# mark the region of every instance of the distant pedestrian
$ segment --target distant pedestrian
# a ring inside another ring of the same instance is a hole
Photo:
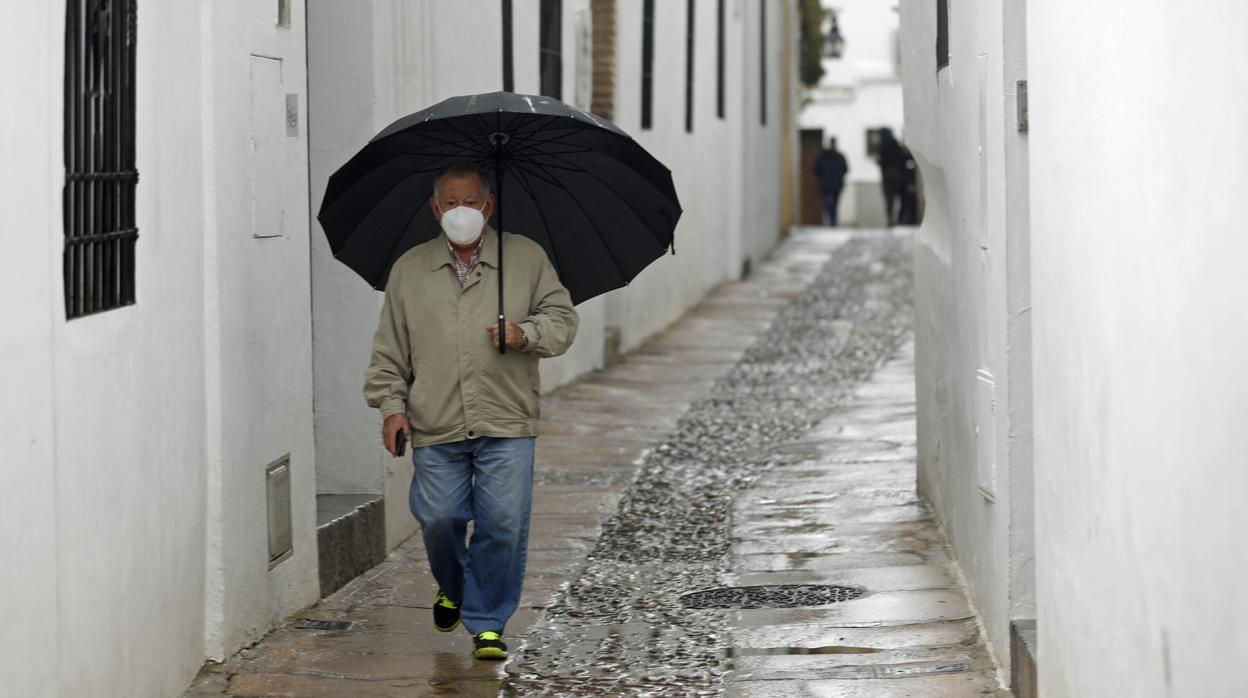
[[[882,128],[879,132],[879,140],[876,159],[881,171],[881,182],[886,213],[887,225],[892,226],[902,222],[902,211],[907,209],[905,194],[908,187],[908,181],[912,179],[913,161],[909,152],[895,137],[890,128]]]
[[[899,225],[908,226],[918,225],[919,221],[918,206],[918,171],[917,164],[908,148],[902,145],[903,153],[905,157],[905,172],[901,180],[900,205],[898,220]]]
[[[814,173],[818,180],[821,195],[829,226],[838,226],[838,208],[839,200],[849,168],[845,157],[836,148],[837,144],[836,137],[829,139],[827,148],[822,150],[815,160]]]
[[[402,440],[412,440],[414,469],[408,504],[418,520],[433,575],[440,588],[432,605],[435,629],[449,633],[462,622],[474,638],[474,656],[480,659],[505,659],[508,648],[501,638],[506,623],[517,608],[523,584],[533,488],[534,446],[539,414],[539,359],[563,354],[574,340],[579,320],[570,298],[542,247],[527,237],[497,231],[485,223],[497,204],[486,180],[475,166],[465,165],[446,167],[435,180],[430,206],[443,231],[438,237],[410,249],[395,262],[389,275],[364,390],[367,403],[381,410],[383,443],[392,456],[402,455]],[[507,262],[505,278],[506,316],[525,319],[498,328],[499,234]],[[465,543],[468,521],[475,524],[470,542]],[[505,342],[508,352],[499,354],[499,341]]]

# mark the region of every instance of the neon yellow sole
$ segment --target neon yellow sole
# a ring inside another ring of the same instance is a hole
[[[453,631],[461,625],[462,621],[458,620],[450,627],[443,627],[435,625],[435,629],[440,632],[444,633],[448,633]]]
[[[506,659],[508,655],[507,651],[499,648],[481,648],[474,651],[474,656],[476,659],[489,660],[501,660]]]

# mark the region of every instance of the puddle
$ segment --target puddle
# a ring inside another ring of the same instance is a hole
[[[878,648],[832,645],[834,646],[801,647],[727,648],[724,652],[726,658],[742,656],[810,655],[834,655],[867,654],[878,653],[885,650]]]

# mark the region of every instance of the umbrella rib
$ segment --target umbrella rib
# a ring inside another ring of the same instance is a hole
[[[428,199],[422,199],[421,204],[415,210],[404,225],[401,232],[395,236],[395,241],[390,248],[386,257],[388,261],[387,266],[387,281],[388,279],[388,270],[393,267],[394,261],[398,261],[394,257],[394,253],[403,239],[406,232],[415,218],[428,204]]]
[[[397,189],[404,184],[415,175],[436,171],[440,168],[425,168],[408,172],[393,185],[369,207],[369,213],[373,210],[391,195]],[[367,218],[367,213],[356,222],[350,233],[345,236],[345,239],[350,239],[358,230]]]
[[[546,132],[548,126],[556,121],[559,117],[551,116],[546,116],[544,120],[540,123],[535,123],[529,128],[522,130],[518,129],[516,133],[517,137],[508,142],[505,153],[509,154],[527,147],[527,143],[535,136],[540,133]]]
[[[611,247],[593,218],[580,202],[577,197],[564,185],[556,179],[552,178],[552,183],[564,192],[583,214],[599,238],[611,259],[620,278],[627,284],[629,279],[626,273],[620,264]],[[537,199],[527,187],[526,181],[526,190],[536,203]],[[554,244],[552,239],[552,249]],[[543,223],[545,219],[543,215]]]
[[[559,129],[565,132],[544,140],[535,141],[533,144],[526,146],[526,150],[541,146],[555,144],[564,139],[581,133],[587,130],[585,127],[570,127]],[[541,132],[548,132],[555,129],[549,129],[545,130],[534,130],[534,134]],[[526,142],[530,139],[526,136]]]
[[[444,125],[468,141],[470,145],[466,146],[475,150],[487,158],[494,154],[489,148],[476,144],[476,139],[456,126],[450,119],[440,122]]]
[[[606,153],[600,150],[592,148],[588,148],[574,152],[545,152],[536,150],[539,146],[546,145],[554,141],[540,143],[531,149],[538,155],[554,157],[564,154],[580,154],[586,152],[600,154],[622,165],[632,172],[637,173],[636,169],[621,160]],[[678,202],[671,199],[652,182],[639,174],[638,177],[665,199],[678,206]],[[580,166],[572,165],[575,168]]]
[[[550,228],[542,208],[535,197],[524,173],[520,171],[518,167],[515,167],[516,163],[512,162],[510,168],[516,176],[517,180],[521,186],[533,201],[543,225],[547,231],[550,242],[551,253],[554,257],[553,261],[557,272],[562,277],[562,267],[553,237],[549,235]],[[499,230],[500,237],[505,231]]]
[[[440,153],[430,153],[424,152],[429,148],[435,148],[444,146],[448,146],[452,148],[459,148],[454,142],[438,140],[438,144],[414,150],[405,150],[381,161],[372,166],[371,170],[375,170],[400,158],[418,155],[444,158],[448,161],[462,156],[460,152]],[[362,180],[357,180],[351,186],[336,197],[336,200],[341,198],[360,184]],[[420,134],[427,137],[430,134]]]
[[[641,216],[632,203],[594,173],[573,163],[570,163],[556,155],[548,155],[564,162],[568,170],[588,175],[600,184],[626,206],[660,244],[665,248],[670,245],[672,241],[665,241],[658,235],[645,218]],[[534,165],[541,166],[545,165],[530,160]]]
[[[577,155],[591,153],[599,153],[601,152],[588,148],[580,148],[573,150],[568,150],[553,152],[536,152],[528,151],[516,154],[515,157],[521,157],[526,158],[530,161],[543,166],[550,166],[555,167],[556,165],[538,162],[535,158],[540,156],[553,157],[563,155]],[[572,169],[570,167],[559,165],[559,169]]]
[[[488,150],[477,143],[472,137],[457,130],[456,133],[466,139],[468,139],[468,143],[436,137],[437,131],[421,130],[412,130],[407,132],[436,141],[440,145],[445,145],[454,148],[461,149],[469,149],[482,154],[488,154]],[[438,122],[438,125],[450,125],[449,122]],[[404,151],[404,153],[412,152],[414,151]]]
[[[487,114],[476,114],[472,115],[482,133],[490,132],[492,134],[491,128],[495,128],[497,132],[509,134],[512,126],[520,117],[519,115],[508,113],[508,121],[506,125],[498,123],[496,127],[491,127]],[[498,159],[506,157],[515,148],[509,142],[503,146],[488,151],[486,155],[487,159]],[[501,122],[501,114],[497,120]]]

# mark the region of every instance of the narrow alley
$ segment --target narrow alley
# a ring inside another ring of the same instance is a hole
[[[1248,177],[1236,154],[1248,151],[1248,1],[1213,0],[1186,8],[1164,0],[201,0],[16,2],[1,29],[0,176],[8,244],[0,260],[0,561],[0,698],[357,698],[438,696],[1244,698],[1248,637],[1248,506],[1247,236],[1239,206]]]
[[[997,678],[935,522],[915,493],[915,423],[908,238],[890,233],[799,229],[746,280],[726,285],[639,351],[545,398],[526,592],[508,631],[518,650],[504,666],[472,660],[467,633],[434,633],[429,610],[436,584],[429,575],[419,535],[406,540],[380,565],[223,664],[209,664],[185,697],[221,696],[612,695],[869,696],[867,695],[997,696]]]

